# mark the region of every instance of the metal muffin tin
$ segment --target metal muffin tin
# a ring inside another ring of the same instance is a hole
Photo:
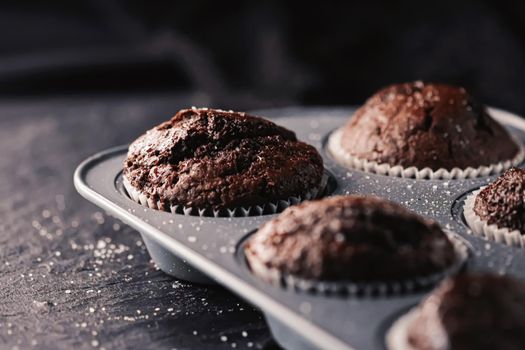
[[[96,154],[79,165],[74,176],[75,186],[81,195],[140,232],[153,259],[163,271],[178,278],[200,283],[218,283],[234,292],[263,311],[276,340],[286,349],[385,349],[384,334],[395,319],[421,300],[428,290],[404,295],[376,296],[337,296],[303,292],[272,285],[253,276],[245,264],[241,248],[243,240],[274,215],[222,218],[187,216],[146,208],[131,200],[123,190],[121,172],[128,146],[122,146]],[[254,112],[296,132],[298,138],[315,146],[323,157],[326,169],[335,182],[332,194],[358,194],[373,195],[397,202],[417,213],[436,220],[446,229],[455,233],[469,247],[470,255],[467,268],[471,270],[490,270],[514,275],[525,280],[525,249],[507,246],[470,235],[462,217],[462,204],[467,193],[492,181],[498,175],[466,180],[418,180],[384,176],[348,169],[337,164],[326,151],[324,146],[330,133],[345,123],[356,108],[285,108]],[[525,122],[515,115],[491,108],[492,115],[523,142],[525,141]]]

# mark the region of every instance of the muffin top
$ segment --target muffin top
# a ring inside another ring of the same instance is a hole
[[[356,157],[372,161],[407,167],[413,166],[422,169],[426,167],[436,170],[441,168],[445,169],[475,167],[492,164],[511,159],[517,154],[518,148],[505,129],[489,116],[484,106],[472,98],[463,88],[441,84],[434,84],[417,82],[392,85],[381,90],[368,99],[343,128],[341,142],[342,150]]]
[[[353,196],[336,196],[315,201],[309,201],[287,209],[277,217],[266,223],[250,238],[245,247],[248,263],[264,264],[265,268],[305,279],[332,280],[381,281],[408,279],[442,271],[455,262],[455,251],[449,239],[435,223],[427,221],[396,204],[375,197]]]
[[[463,350],[475,349],[480,350],[498,349],[505,350],[517,350],[525,348],[525,284],[509,277],[490,274],[471,273],[459,275],[445,282],[420,305],[416,312],[416,316],[409,325],[407,331],[408,341],[416,350],[440,350],[444,349]]]
[[[303,196],[320,184],[324,172],[322,159],[313,146],[297,141],[294,133],[267,120],[241,113],[203,108],[201,109],[192,108],[179,111],[172,119],[161,124],[148,131],[131,144],[124,165],[124,175],[134,188],[143,193],[151,200],[160,202],[159,209],[165,209],[173,205],[181,205],[189,207],[218,209],[259,205],[292,197]]]
[[[518,168],[511,168],[505,172],[492,183],[479,192],[475,199],[473,209],[477,216],[490,225],[494,224],[499,228],[508,228],[511,230],[519,230],[521,234],[525,234],[525,170]]]

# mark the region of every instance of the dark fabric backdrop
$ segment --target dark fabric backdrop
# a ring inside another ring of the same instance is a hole
[[[525,72],[525,3],[518,1],[440,1],[436,2],[408,1],[325,2],[308,4],[300,1],[273,1],[257,2],[235,1],[119,1],[94,0],[81,2],[57,1],[51,3],[38,1],[10,2],[0,4],[0,95],[78,94],[91,92],[176,90],[194,93],[201,105],[215,105],[242,109],[292,104],[359,104],[376,89],[388,83],[419,79],[463,84],[487,103],[525,113],[525,101],[521,96]]]

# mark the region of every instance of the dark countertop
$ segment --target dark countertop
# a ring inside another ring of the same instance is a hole
[[[153,348],[158,349],[229,349],[276,348],[261,313],[222,288],[199,286],[175,280],[158,270],[152,262],[138,233],[100,211],[77,194],[72,183],[73,170],[82,160],[96,152],[112,146],[128,143],[148,128],[168,118],[180,108],[191,105],[192,96],[143,96],[135,97],[67,98],[42,101],[0,101],[0,171],[2,175],[0,182],[0,340],[0,348],[77,349]]]

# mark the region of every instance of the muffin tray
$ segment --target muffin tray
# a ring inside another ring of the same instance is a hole
[[[384,336],[392,322],[421,300],[429,290],[393,295],[330,295],[296,290],[270,284],[252,275],[245,262],[242,249],[243,241],[264,222],[271,219],[274,215],[223,218],[191,216],[169,213],[147,208],[131,200],[123,188],[121,170],[128,146],[120,146],[97,154],[84,161],[76,170],[74,177],[75,186],[81,195],[140,232],[153,259],[163,271],[178,278],[199,283],[219,283],[262,310],[277,341],[286,349],[385,349]],[[296,132],[298,138],[317,147],[324,160],[326,171],[330,175],[329,190],[332,194],[362,194],[378,196],[401,204],[421,215],[437,220],[444,229],[453,233],[468,246],[469,256],[466,268],[472,270],[490,270],[500,273],[508,273],[525,280],[525,249],[508,246],[470,235],[462,214],[463,201],[468,193],[492,181],[497,175],[467,180],[418,180],[385,176],[348,169],[337,164],[326,151],[325,146],[329,134],[348,120],[356,108],[285,108],[254,112]],[[521,141],[525,143],[525,123],[519,117],[497,109],[491,109],[492,116],[502,123]]]

